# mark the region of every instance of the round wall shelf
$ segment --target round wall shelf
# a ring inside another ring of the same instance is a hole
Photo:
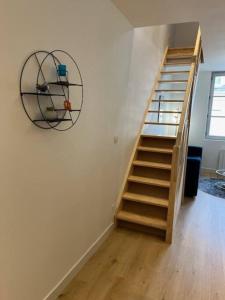
[[[36,51],[27,58],[22,69],[20,79],[20,92],[22,104],[26,114],[33,124],[42,129],[53,129],[61,131],[67,130],[73,127],[78,120],[82,110],[83,100],[83,80],[78,65],[70,54],[62,50],[55,50],[50,52],[42,50],[40,51]]]

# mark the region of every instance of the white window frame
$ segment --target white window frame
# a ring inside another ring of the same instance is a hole
[[[207,118],[206,134],[206,138],[208,139],[221,140],[225,140],[225,136],[220,136],[210,135],[209,133],[211,121],[212,113],[213,100],[214,88],[215,80],[216,76],[220,75],[224,75],[225,77],[225,71],[220,71],[222,72],[212,72],[211,83],[210,89],[209,102]],[[225,118],[224,116],[224,120],[225,122]]]

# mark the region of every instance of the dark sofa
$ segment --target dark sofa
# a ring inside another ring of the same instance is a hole
[[[200,170],[201,163],[202,157],[202,147],[190,146],[188,148],[187,166],[186,170],[185,189],[185,196],[189,197],[193,197],[197,195],[198,186]]]

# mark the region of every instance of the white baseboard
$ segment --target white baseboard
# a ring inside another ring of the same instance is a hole
[[[59,282],[48,294],[43,300],[56,300],[59,295],[62,294],[63,291],[66,287],[72,280],[85,264],[95,253],[112,231],[114,228],[114,222],[107,227],[104,231],[97,239],[82,256],[71,268]]]

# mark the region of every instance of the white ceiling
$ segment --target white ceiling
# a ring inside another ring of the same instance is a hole
[[[112,0],[115,4],[129,20],[132,25],[136,27],[178,23],[189,22],[199,22],[201,27],[205,62],[203,69],[214,71],[225,70],[225,0]]]

